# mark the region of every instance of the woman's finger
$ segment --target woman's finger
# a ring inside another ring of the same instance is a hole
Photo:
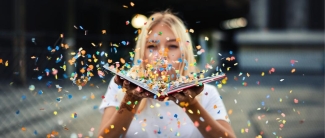
[[[185,96],[191,99],[193,99],[196,95],[196,93],[189,89],[188,89],[183,92]]]
[[[123,85],[123,81],[124,81],[120,76],[116,75],[115,74],[114,81],[117,85]]]

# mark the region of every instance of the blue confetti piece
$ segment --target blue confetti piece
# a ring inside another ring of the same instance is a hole
[[[270,98],[270,95],[267,95],[266,98]]]
[[[89,54],[86,55],[88,56],[86,57],[91,58],[91,55]]]
[[[142,62],[139,58],[137,61],[138,65],[139,64]]]
[[[120,85],[118,85],[118,89],[121,89],[123,87]]]
[[[154,51],[151,49],[148,51],[151,53]]]
[[[126,45],[126,42],[124,41],[120,42],[124,45]]]
[[[26,99],[26,95],[22,95],[21,99],[24,100]]]
[[[100,55],[103,56],[104,56],[105,52],[103,50]]]
[[[160,116],[160,119],[163,119],[163,116]]]
[[[83,27],[81,26],[78,27],[83,30]]]
[[[50,72],[50,70],[49,69],[45,69],[45,72]]]
[[[160,134],[161,134],[160,128],[157,133]]]
[[[214,83],[217,85],[220,83],[217,81]]]
[[[65,79],[69,77],[65,74],[63,74],[63,76]]]
[[[222,96],[220,96],[220,99],[222,99]]]
[[[265,105],[264,101],[262,101],[261,104],[263,107]]]
[[[182,59],[180,58],[177,60],[181,63],[182,63]]]
[[[104,65],[106,63],[103,61],[101,61],[101,64]]]
[[[57,45],[55,49],[58,51],[60,49],[59,45],[58,47]]]
[[[173,116],[176,118],[179,116],[176,114]]]
[[[38,76],[38,80],[41,80],[42,78],[42,76]]]
[[[43,93],[42,89],[41,91],[40,89],[38,92],[38,95],[42,95]]]
[[[133,33],[137,34],[138,30],[137,30]]]
[[[48,87],[52,85],[52,82],[50,81],[48,81],[46,85]]]
[[[157,95],[154,95],[154,99],[158,98],[157,97]]]
[[[34,133],[36,135],[39,133],[35,130]]]
[[[221,111],[219,109],[217,113],[220,114]]]
[[[279,110],[278,109],[278,113],[281,113],[283,111]]]
[[[233,53],[233,51],[229,51],[229,54],[232,55]]]
[[[87,96],[83,96],[82,99],[87,99]]]
[[[115,46],[114,49],[115,53],[117,53],[117,50]]]
[[[94,109],[98,109],[98,106],[96,105],[92,108]]]
[[[68,99],[72,99],[73,96],[70,94],[68,95]]]
[[[51,46],[48,46],[47,50],[50,51],[52,50]]]
[[[59,98],[55,99],[59,102],[62,100]]]
[[[134,60],[131,56],[130,60],[133,61]]]
[[[21,112],[18,110],[17,109],[16,114],[19,114]]]

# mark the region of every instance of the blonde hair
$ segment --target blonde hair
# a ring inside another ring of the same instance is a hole
[[[180,39],[179,44],[181,51],[182,59],[185,61],[178,64],[180,64],[179,73],[181,76],[185,76],[190,74],[191,72],[195,73],[199,71],[198,70],[195,66],[190,66],[191,63],[195,63],[196,61],[194,57],[193,48],[192,42],[189,34],[185,26],[183,21],[178,17],[175,15],[168,9],[168,10],[160,12],[157,12],[151,15],[148,19],[147,23],[141,28],[141,32],[139,33],[138,38],[135,49],[134,64],[134,65],[138,64],[138,60],[146,60],[144,59],[145,45],[147,40],[148,34],[152,28],[156,26],[158,24],[162,23],[170,28],[176,37],[179,41]],[[138,110],[138,112],[141,112],[144,108],[147,102],[147,98],[145,98],[141,100]],[[140,64],[140,70],[145,69],[145,65],[143,61],[142,64]],[[186,64],[187,64],[188,69],[184,70]],[[185,64],[186,61],[187,63]]]

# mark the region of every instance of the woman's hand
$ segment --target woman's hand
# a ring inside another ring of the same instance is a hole
[[[196,86],[186,89],[181,92],[180,92],[173,94],[170,96],[168,98],[173,101],[181,107],[186,107],[190,105],[194,104],[198,101],[194,99],[196,98],[195,97],[200,94],[203,90],[204,89],[204,85],[200,85],[202,86]]]
[[[114,81],[117,85],[121,85],[124,90],[126,93],[125,98],[125,102],[131,101],[132,102],[138,101],[139,102],[144,98],[153,98],[154,96],[153,94],[134,84],[126,80],[120,78],[122,77],[119,76],[115,76]]]

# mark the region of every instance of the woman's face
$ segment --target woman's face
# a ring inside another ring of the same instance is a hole
[[[162,24],[158,24],[155,26],[150,30],[149,29],[150,34],[148,36],[146,40],[145,49],[145,54],[144,59],[149,61],[145,64],[149,64],[151,65],[155,68],[168,67],[174,67],[170,70],[169,70],[167,74],[175,74],[175,70],[179,70],[180,63],[177,63],[178,59],[182,58],[181,57],[181,53],[180,46],[178,40],[175,35],[172,31],[167,25]]]

